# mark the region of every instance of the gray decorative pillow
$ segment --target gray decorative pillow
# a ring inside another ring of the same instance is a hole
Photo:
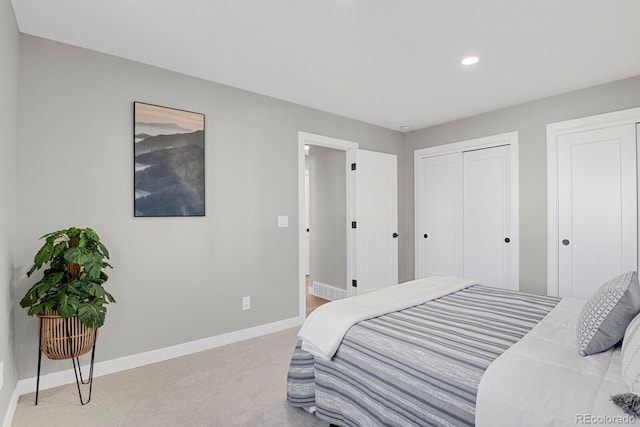
[[[577,328],[577,341],[579,353],[583,356],[594,354],[606,350],[619,342],[622,338],[629,323],[640,311],[640,287],[638,280],[637,272],[633,271],[621,275],[603,284],[587,301],[578,319]]]

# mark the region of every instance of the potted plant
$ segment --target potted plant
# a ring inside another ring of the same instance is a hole
[[[113,267],[105,260],[109,259],[109,252],[95,231],[89,228],[73,227],[52,232],[41,237],[45,242],[34,257],[34,264],[27,273],[29,277],[36,271],[46,265],[42,279],[35,283],[27,292],[19,304],[24,308],[28,308],[28,314],[40,316],[40,348],[50,359],[64,359],[79,356],[89,351],[93,347],[98,328],[104,324],[106,312],[106,304],[115,302],[113,296],[102,287],[109,278],[104,269]]]

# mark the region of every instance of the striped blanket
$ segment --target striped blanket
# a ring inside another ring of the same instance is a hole
[[[467,288],[426,303],[357,323],[349,330],[334,357],[329,361],[316,358],[302,349],[299,341],[294,351],[288,374],[287,398],[290,404],[300,407],[315,407],[317,417],[342,426],[419,426],[432,425],[449,426],[474,425],[476,393],[482,375],[491,362],[522,337],[546,315],[558,302],[560,298],[540,296],[478,285]]]

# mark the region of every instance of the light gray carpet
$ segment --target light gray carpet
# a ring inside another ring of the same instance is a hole
[[[297,328],[295,328],[199,353],[94,379],[93,394],[90,404],[80,406],[75,383],[65,386],[40,392],[38,406],[34,405],[35,393],[20,397],[12,423],[13,427],[44,425],[49,426],[301,426],[329,426],[301,409],[290,407],[286,401],[286,384],[287,368],[295,345]]]

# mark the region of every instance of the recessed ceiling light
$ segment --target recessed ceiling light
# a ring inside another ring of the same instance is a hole
[[[479,60],[479,58],[475,56],[468,56],[470,57],[465,57],[461,62],[462,65],[471,65],[476,64]]]

